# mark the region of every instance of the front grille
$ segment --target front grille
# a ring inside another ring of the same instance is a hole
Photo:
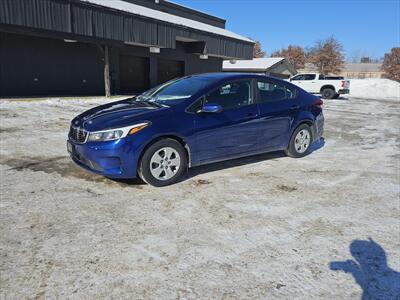
[[[82,128],[71,127],[73,126],[70,127],[69,138],[72,140],[78,143],[85,143],[87,138],[88,133]]]

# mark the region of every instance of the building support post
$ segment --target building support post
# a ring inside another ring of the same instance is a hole
[[[104,75],[105,91],[105,95],[106,97],[110,97],[111,96],[110,87],[110,77],[109,52],[109,48],[106,44],[104,47]]]

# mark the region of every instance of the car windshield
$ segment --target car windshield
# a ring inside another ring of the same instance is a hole
[[[165,105],[174,105],[179,104],[188,99],[209,85],[213,81],[209,78],[193,77],[189,77],[171,81],[164,84],[151,89],[142,94],[137,97],[137,101],[141,101],[154,102],[158,104]]]

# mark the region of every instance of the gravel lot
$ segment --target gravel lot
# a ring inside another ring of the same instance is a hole
[[[85,172],[73,164],[67,155],[65,142],[70,119],[87,108],[106,101],[99,99],[71,100],[52,99],[41,101],[0,101],[0,129],[1,211],[0,245],[1,299],[48,298],[91,299],[95,298],[122,299],[272,299],[360,299],[363,292],[370,296],[384,295],[386,299],[396,299],[399,285],[400,254],[400,117],[399,102],[356,99],[329,100],[325,102],[326,129],[324,141],[314,146],[315,152],[302,159],[293,159],[274,153],[195,168],[188,173],[186,180],[173,186],[156,189],[138,181],[118,182]],[[381,251],[386,251],[387,264]]]

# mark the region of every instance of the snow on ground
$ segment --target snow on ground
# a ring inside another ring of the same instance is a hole
[[[0,101],[0,245],[1,299],[45,298],[50,299],[279,299],[360,299],[364,289],[367,299],[396,299],[396,271],[400,270],[399,137],[400,103],[393,100],[380,101],[351,98],[325,101],[326,128],[323,141],[315,145],[313,154],[301,159],[291,159],[279,153],[267,154],[200,167],[191,170],[184,181],[172,186],[157,189],[136,181],[118,182],[87,173],[72,163],[67,154],[65,140],[71,118],[82,111],[107,101],[103,99],[19,102],[13,101]]]
[[[371,79],[350,79],[350,97],[354,97],[366,99],[376,99],[378,100],[383,99],[400,100],[400,83],[388,79],[375,78]]]

